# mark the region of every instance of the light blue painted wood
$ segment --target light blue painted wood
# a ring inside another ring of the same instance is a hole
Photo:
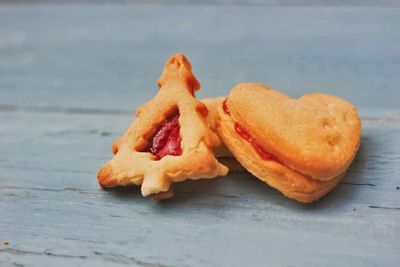
[[[186,182],[177,185],[177,194],[173,200],[160,204],[141,198],[138,189],[104,191],[98,188],[94,172],[110,156],[109,145],[129,120],[131,116],[74,114],[32,113],[13,111],[0,113],[1,126],[8,122],[8,127],[1,127],[2,140],[0,150],[8,152],[0,155],[0,212],[0,237],[9,240],[10,244],[1,248],[0,263],[17,263],[29,266],[55,265],[66,266],[75,263],[83,266],[117,264],[162,264],[168,266],[226,265],[230,266],[271,264],[296,266],[313,265],[341,266],[374,265],[395,266],[399,258],[399,214],[400,191],[395,188],[400,185],[397,175],[399,171],[399,145],[396,141],[400,133],[399,123],[388,124],[377,121],[364,122],[363,146],[356,160],[342,184],[324,199],[312,205],[303,205],[289,200],[248,174],[237,174],[209,181]],[[28,129],[30,134],[19,134]],[[356,186],[347,183],[366,184]],[[370,208],[376,205],[383,208]]]
[[[9,240],[9,245],[0,245],[0,266],[332,266],[398,266],[400,246],[400,141],[399,81],[400,60],[399,31],[400,9],[370,8],[354,8],[189,6],[169,8],[157,5],[143,6],[57,6],[42,5],[38,6],[0,6],[0,240]],[[317,90],[336,94],[352,101],[359,107],[363,120],[363,134],[361,150],[343,182],[325,198],[312,205],[299,204],[284,197],[247,173],[235,174],[212,180],[178,183],[174,199],[159,204],[141,197],[137,188],[104,191],[99,188],[95,176],[97,169],[111,156],[110,144],[131,122],[134,108],[156,94],[155,82],[167,57],[179,50],[186,52],[203,86],[199,93],[201,97],[226,94],[231,86],[240,81],[254,80],[269,84],[293,96]]]
[[[400,55],[400,17],[398,8],[354,8],[231,6],[179,6],[171,7],[155,5],[54,6],[41,5],[37,6],[1,6],[0,11],[0,72],[1,104],[19,105],[50,105],[98,107],[132,109],[151,96],[156,87],[155,78],[159,76],[167,57],[179,51],[185,52],[193,64],[194,70],[203,86],[199,93],[201,97],[225,94],[236,83],[246,81],[259,81],[281,90],[293,96],[299,96],[307,92],[322,91],[345,97],[361,108],[398,109],[396,95],[399,85]]]

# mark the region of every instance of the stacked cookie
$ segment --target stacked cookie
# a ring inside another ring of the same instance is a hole
[[[313,94],[305,95],[298,99],[293,99],[277,91],[256,83],[239,84],[232,89],[228,96],[200,101],[195,98],[194,92],[199,89],[199,84],[191,71],[191,65],[180,52],[169,60],[159,81],[160,91],[154,99],[140,108],[135,120],[122,137],[113,144],[114,157],[99,170],[98,179],[102,187],[141,185],[142,194],[157,199],[170,198],[173,194],[170,184],[188,179],[211,178],[227,174],[228,170],[236,171],[245,169],[261,180],[280,191],[289,198],[308,203],[319,199],[337,185],[353,160],[360,145],[361,123],[355,108],[349,103],[335,96],[324,94]]]

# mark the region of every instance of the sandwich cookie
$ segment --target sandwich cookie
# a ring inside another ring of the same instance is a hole
[[[179,53],[169,59],[158,82],[160,89],[157,95],[151,100],[139,108],[136,114],[136,118],[123,135],[115,141],[112,147],[114,157],[99,170],[97,176],[100,185],[104,188],[133,185],[141,185],[141,192],[143,196],[150,196],[156,199],[165,199],[174,195],[170,184],[188,179],[213,178],[227,174],[228,168],[217,161],[212,149],[220,145],[220,140],[217,134],[209,129],[206,119],[208,112],[207,107],[195,98],[194,93],[200,88],[200,84],[192,73],[191,66],[189,62],[183,54]]]
[[[319,199],[336,186],[353,160],[360,146],[361,124],[359,117],[353,105],[344,100],[334,96],[325,94],[308,94],[297,99],[293,99],[277,91],[257,83],[244,83],[234,87],[224,102],[219,106],[218,111],[217,129],[220,136],[225,144],[242,166],[258,178],[280,191],[288,197],[306,203],[314,201]]]

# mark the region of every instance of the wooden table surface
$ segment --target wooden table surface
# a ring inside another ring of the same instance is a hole
[[[379,7],[345,7],[237,5],[175,5],[171,7],[157,4],[40,5],[0,5],[0,241],[0,266],[304,266],[400,266],[400,254],[400,9]],[[178,51],[184,52],[191,61],[202,86],[198,94],[200,98],[227,94],[232,86],[239,82],[254,81],[265,83],[294,97],[316,91],[339,95],[355,104],[362,118],[363,127],[361,149],[343,182],[332,192],[320,201],[308,206],[288,199],[247,173],[234,174],[212,180],[190,181],[176,184],[176,196],[171,200],[160,203],[141,197],[137,188],[105,191],[99,188],[96,177],[97,169],[112,156],[110,149],[113,140],[123,132],[131,121],[136,107],[154,96],[157,91],[156,81],[167,58]]]

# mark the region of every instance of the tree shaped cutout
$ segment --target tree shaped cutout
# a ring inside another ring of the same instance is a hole
[[[156,96],[138,109],[135,120],[121,137],[115,141],[112,147],[114,157],[101,168],[97,175],[100,185],[105,188],[118,186],[141,185],[142,196],[155,196],[160,199],[172,197],[171,183],[189,179],[212,178],[219,176],[226,175],[228,171],[227,167],[219,163],[212,152],[212,148],[218,146],[220,141],[217,135],[209,129],[205,120],[208,112],[207,107],[195,98],[194,93],[201,87],[192,72],[190,63],[182,53],[179,53],[169,59],[158,82],[160,89]],[[175,139],[175,144],[168,142],[169,147],[163,147],[164,151],[160,155],[154,152],[161,148],[153,143],[156,138],[164,140],[168,135],[161,136],[159,132],[169,130],[174,134],[179,134],[179,139]],[[165,130],[165,124],[172,129]],[[179,149],[177,148],[176,140],[179,141]],[[171,124],[169,120],[176,120]]]

